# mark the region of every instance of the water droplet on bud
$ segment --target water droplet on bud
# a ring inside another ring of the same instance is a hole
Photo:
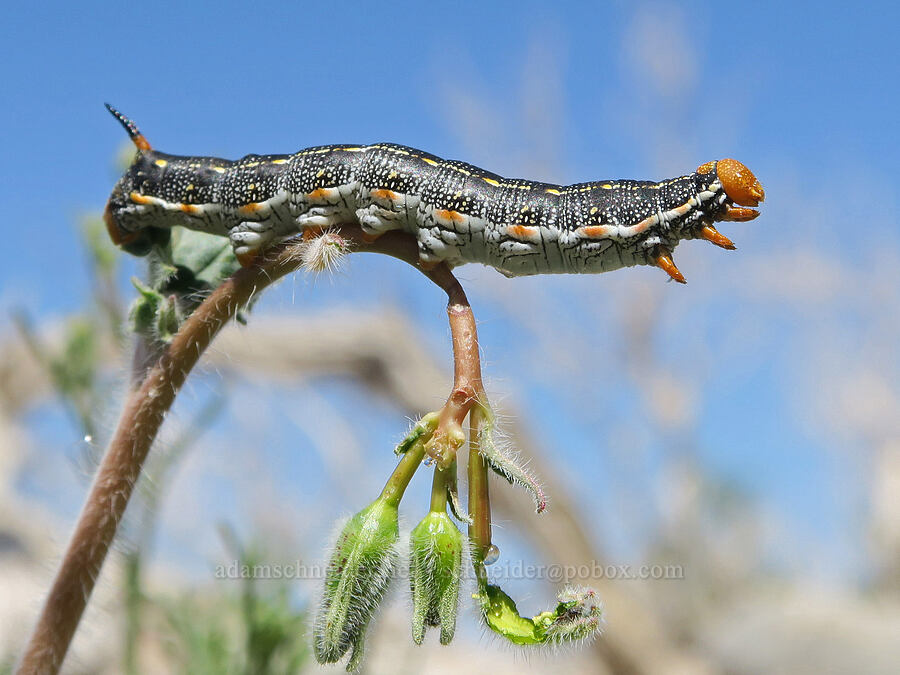
[[[488,549],[486,553],[483,561],[484,565],[488,566],[496,563],[500,556],[500,550],[497,546],[492,544]]]

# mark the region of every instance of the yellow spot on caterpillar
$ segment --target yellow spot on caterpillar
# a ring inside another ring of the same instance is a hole
[[[370,192],[371,195],[377,199],[382,199],[394,201],[394,200],[398,199],[397,193],[391,190],[387,189],[375,189]]]
[[[271,161],[271,163],[276,165],[288,163],[289,159],[276,159]]]
[[[195,189],[195,188],[194,184],[190,183],[186,188],[186,191],[191,191]]]
[[[349,152],[360,152],[364,150],[364,148],[360,147],[350,147],[346,148],[343,148],[344,151]]]
[[[253,161],[255,162],[251,162],[244,165],[246,168],[250,168],[258,166],[261,163],[257,161]]]
[[[510,236],[521,239],[525,239],[538,235],[539,231],[537,227],[521,225],[513,225],[507,227],[507,232]]]
[[[482,177],[483,181],[494,186],[499,186],[500,184],[499,182],[493,179],[486,177]]]
[[[612,185],[608,183],[605,183],[600,186],[600,187],[604,189],[612,189],[613,187]]]
[[[166,160],[162,159],[158,159],[154,162],[158,167],[163,167],[167,166],[168,162]]]
[[[423,161],[429,164],[429,165],[436,166],[438,165],[438,162],[429,158],[424,158],[423,156],[422,161]]]
[[[559,190],[549,188],[545,190],[545,192],[550,194],[559,195],[561,194]]]
[[[251,191],[255,189],[256,188],[256,184],[254,183],[252,183],[248,185],[248,191]]]
[[[595,206],[590,209],[590,214],[593,215],[597,213],[598,209],[599,208]]]
[[[152,198],[147,197],[136,192],[131,192],[129,196],[132,202],[141,205],[148,205],[153,202]]]
[[[465,215],[459,212],[451,210],[437,210],[433,212],[436,218],[454,223],[459,223],[465,220]]]
[[[225,173],[226,171],[225,167],[213,166],[212,169],[213,170],[219,173]]]

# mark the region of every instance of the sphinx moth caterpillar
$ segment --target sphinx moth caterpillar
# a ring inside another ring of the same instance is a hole
[[[393,143],[318,146],[287,155],[248,155],[233,162],[221,158],[171,155],[154,150],[132,121],[107,104],[137,147],[135,159],[117,183],[107,203],[104,218],[113,241],[133,253],[142,254],[171,227],[179,226],[228,237],[241,264],[248,266],[267,245],[299,233],[319,231],[338,224],[356,223],[373,239],[390,230],[403,230],[415,237],[422,264],[448,263],[451,267],[472,262],[491,266],[508,276],[553,273],[597,273],[640,264],[660,266],[673,279],[683,283],[685,279],[672,260],[672,251],[682,240],[700,238],[730,250],[735,246],[713,226],[716,221],[749,221],[760,214],[754,208],[765,198],[763,188],[750,170],[734,158],[705,163],[692,173],[658,182],[635,180],[605,180],[564,186],[521,179],[509,179],[460,161],[445,160],[428,153]]]

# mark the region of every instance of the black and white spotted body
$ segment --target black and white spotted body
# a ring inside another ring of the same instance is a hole
[[[703,166],[696,172],[661,182],[610,180],[565,186],[505,178],[463,162],[445,160],[418,150],[394,144],[320,146],[287,155],[249,155],[235,162],[213,157],[176,156],[153,151],[130,121],[113,111],[128,129],[140,151],[114,189],[107,208],[107,223],[113,236],[127,242],[147,228],[185,227],[229,237],[239,258],[246,259],[277,240],[299,233],[357,222],[368,236],[376,237],[390,230],[403,230],[416,238],[423,263],[446,262],[452,266],[475,262],[491,266],[509,276],[549,273],[596,273],[639,264],[657,265],[660,254],[669,254],[681,240],[699,237],[701,229],[721,218],[733,204],[717,174],[715,162]]]

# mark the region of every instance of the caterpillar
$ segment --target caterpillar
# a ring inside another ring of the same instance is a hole
[[[319,231],[339,224],[358,223],[367,238],[373,239],[390,230],[403,230],[415,237],[422,265],[482,263],[510,276],[552,273],[597,273],[637,265],[656,265],[681,284],[686,281],[672,260],[672,252],[681,240],[701,238],[728,250],[736,246],[713,226],[718,221],[750,221],[760,214],[754,207],[764,200],[764,189],[751,171],[734,158],[704,163],[692,173],[663,181],[615,180],[580,183],[566,186],[502,177],[461,161],[449,161],[412,148],[389,143],[315,146],[290,155],[248,155],[235,161],[211,157],[176,156],[155,151],[131,120],[108,104],[107,108],[125,129],[139,152],[113,189],[103,217],[113,242],[140,256],[175,225],[228,237],[242,266],[250,265],[268,245],[299,233]]]

